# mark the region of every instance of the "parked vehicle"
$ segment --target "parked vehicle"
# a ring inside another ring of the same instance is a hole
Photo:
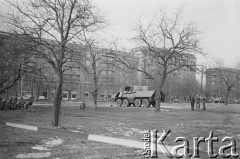
[[[25,100],[29,99],[33,96],[30,94],[26,95],[24,95],[23,98]]]
[[[235,99],[235,100],[232,101],[233,104],[240,104],[240,100]]]
[[[135,88],[132,86],[126,86],[124,91],[121,91],[116,94],[115,98],[115,102],[116,102],[118,106],[126,106],[126,107],[131,105],[132,104],[137,107],[141,107],[142,106],[146,107],[150,107],[151,104],[154,108],[156,103],[154,98],[156,93],[157,92],[153,90],[151,91],[146,90],[146,86],[143,86],[143,88],[140,88],[140,86],[135,87]],[[137,88],[139,89],[136,89]]]
[[[222,97],[215,97],[217,98],[213,98],[214,103],[225,103],[225,99]]]
[[[39,96],[39,98],[37,99],[41,100],[45,100],[47,98],[44,96]]]

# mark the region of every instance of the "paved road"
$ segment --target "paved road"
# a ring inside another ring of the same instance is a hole
[[[181,105],[174,103],[162,103],[161,106],[161,108],[168,109],[187,109],[191,107],[187,104],[189,103],[184,103]],[[108,107],[112,106],[117,107],[117,104],[114,102],[98,102],[98,106],[101,107]],[[62,106],[77,106],[79,107],[81,102],[64,102],[66,101],[62,102]],[[51,106],[54,104],[50,102],[44,103],[36,102],[32,104],[35,106],[47,106],[45,107]],[[86,102],[86,106],[90,106],[91,107],[93,106],[93,102]]]

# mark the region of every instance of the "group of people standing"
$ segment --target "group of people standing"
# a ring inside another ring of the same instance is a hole
[[[195,108],[196,105],[196,109],[199,110],[200,110],[200,106],[202,102],[203,108],[203,110],[206,110],[206,104],[205,106],[206,100],[206,98],[203,94],[202,96],[199,94],[198,93],[195,97],[195,95],[191,95],[190,101],[191,103],[191,108],[193,112]]]
[[[24,109],[28,109],[33,103],[33,99],[34,101],[33,97],[31,97],[28,99],[24,100],[23,98],[19,98],[19,99],[16,97],[11,97],[4,99],[0,98],[0,110],[9,110]]]

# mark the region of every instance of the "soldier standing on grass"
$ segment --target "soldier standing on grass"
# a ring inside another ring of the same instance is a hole
[[[6,108],[6,99],[2,99],[2,110],[5,110]]]
[[[191,108],[193,112],[194,111],[195,99],[194,95],[192,95],[190,99],[191,104]]]
[[[196,109],[200,110],[200,96],[198,94],[196,97]]]
[[[86,104],[84,99],[80,104],[80,109],[86,109]]]
[[[206,110],[206,105],[205,107],[206,100],[206,96],[203,96],[202,100],[203,102],[203,110]]]
[[[22,108],[24,108],[25,104],[25,102],[23,98],[21,97],[20,101],[19,102],[19,106],[20,110]]]
[[[7,98],[6,104],[5,108],[6,106],[6,110],[10,110],[11,108],[11,104],[12,106],[11,102],[11,98]]]
[[[12,97],[12,109],[14,109],[15,111],[17,102],[17,97]]]

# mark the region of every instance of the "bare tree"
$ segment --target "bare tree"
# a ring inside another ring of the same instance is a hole
[[[132,64],[123,57],[115,57],[119,62],[124,64],[128,67],[139,71],[146,75],[147,78],[153,80],[157,89],[156,97],[155,98],[156,102],[155,111],[160,111],[161,92],[165,82],[168,75],[173,73],[183,68],[185,68],[191,71],[197,71],[196,63],[190,61],[190,59],[196,54],[203,54],[199,45],[200,40],[199,37],[199,32],[196,26],[193,25],[193,23],[187,24],[181,23],[180,15],[181,11],[178,11],[173,17],[169,17],[164,13],[152,20],[149,24],[145,26],[141,21],[138,22],[135,29],[136,35],[133,39],[139,44],[139,50],[140,54],[138,56],[142,56],[139,64],[136,68],[136,64]]]
[[[24,41],[23,39],[19,38],[12,34],[1,32],[0,35],[0,55],[1,53],[0,60],[0,93],[2,93],[7,90],[13,87],[16,83],[23,75],[32,73],[35,71],[34,67],[35,63],[32,59],[31,61],[32,56],[29,56],[28,53],[32,49],[29,49],[28,45]]]
[[[222,80],[222,82],[225,86],[225,94],[224,92],[225,96],[225,105],[229,104],[228,103],[230,93],[240,79],[240,70],[231,68],[224,67],[223,61],[218,61],[217,64],[217,68],[216,72],[213,76],[217,77],[221,82]]]
[[[89,92],[91,93],[93,98],[94,108],[96,111],[97,107],[97,98],[100,87],[99,82],[100,77],[102,72],[105,71],[106,67],[106,61],[103,56],[107,53],[106,52],[105,50],[100,48],[99,46],[99,42],[96,39],[96,37],[89,35],[84,31],[84,37],[82,40],[85,44],[86,59],[89,63],[88,62],[89,67],[87,67],[87,72],[89,73],[92,78],[93,87],[91,91]]]
[[[10,14],[6,17],[6,21],[8,25],[8,28],[17,33],[23,35],[33,44],[35,49],[32,53],[36,56],[44,59],[51,66],[55,73],[57,77],[57,88],[56,93],[54,99],[54,104],[53,113],[54,118],[52,123],[54,127],[59,125],[59,120],[61,107],[62,93],[63,77],[63,73],[69,69],[75,64],[77,63],[76,58],[76,52],[70,48],[68,44],[74,41],[76,36],[80,36],[85,28],[89,31],[93,31],[97,29],[104,21],[102,16],[100,16],[99,11],[87,0],[64,0],[60,1],[44,0],[31,0],[25,1],[22,0],[21,2],[17,1],[17,3],[9,1],[9,3],[14,10],[14,12]]]

